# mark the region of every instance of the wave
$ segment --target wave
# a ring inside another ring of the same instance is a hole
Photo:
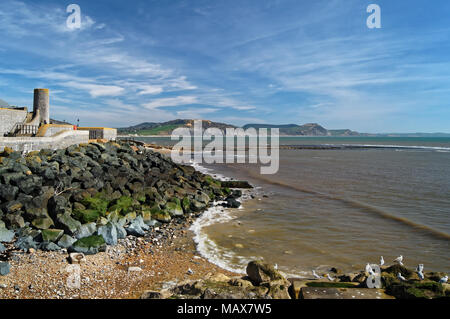
[[[214,202],[214,206],[205,211],[200,217],[196,219],[189,229],[194,232],[194,241],[196,244],[197,250],[203,258],[225,270],[241,274],[245,274],[245,268],[248,263],[253,260],[259,260],[262,258],[256,256],[248,257],[244,257],[237,254],[231,250],[223,250],[210,238],[204,230],[205,228],[214,224],[226,223],[236,218],[236,217],[232,215],[232,210],[221,206],[219,202]],[[209,175],[222,180],[231,180],[231,178],[215,172],[213,169],[207,168],[191,160],[191,166],[201,173]],[[240,201],[243,202],[249,198],[249,194],[244,194]],[[238,260],[238,266],[231,264],[228,260]],[[239,209],[240,210],[244,209],[242,204]]]
[[[443,151],[450,151],[450,147],[426,146],[418,146],[400,145],[378,144],[338,144],[347,147],[351,147],[372,148],[383,148],[404,149],[417,149],[424,150]],[[323,144],[326,145],[332,146],[334,144]]]

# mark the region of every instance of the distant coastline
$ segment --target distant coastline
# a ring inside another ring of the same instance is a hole
[[[218,128],[224,132],[229,128],[237,129],[241,128],[245,130],[251,128],[259,129],[264,128],[268,129],[279,128],[280,137],[432,137],[450,137],[450,133],[437,132],[431,133],[423,133],[419,132],[409,133],[362,133],[348,129],[327,129],[316,123],[309,123],[301,125],[293,124],[281,125],[283,124],[247,124],[240,127],[229,124],[215,122],[207,120],[201,120],[203,129],[214,128]],[[171,121],[159,123],[153,122],[146,122],[136,125],[117,129],[120,137],[170,137],[172,132],[178,128],[186,128],[193,131],[193,127],[196,120],[190,119],[179,119]]]

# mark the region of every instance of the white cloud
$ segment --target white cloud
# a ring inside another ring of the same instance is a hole
[[[183,105],[188,105],[197,103],[197,97],[191,96],[177,96],[179,97],[168,98],[164,98],[156,99],[150,102],[143,104],[144,107],[148,109],[154,109],[162,107],[171,107]]]
[[[123,94],[124,92],[124,88],[116,86],[104,85],[100,85],[87,83],[73,82],[65,82],[60,84],[67,87],[69,87],[88,91],[93,98],[105,96],[118,96]]]
[[[137,88],[141,91],[138,92],[138,95],[155,95],[159,94],[163,92],[163,88],[160,86],[144,85]]]

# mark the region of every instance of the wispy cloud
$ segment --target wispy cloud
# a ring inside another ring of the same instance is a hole
[[[197,98],[193,96],[177,96],[179,97],[167,98],[163,98],[155,99],[150,102],[143,104],[144,107],[148,109],[154,109],[162,107],[171,107],[183,105],[189,105],[197,103]]]
[[[55,1],[40,2],[4,0],[0,9],[1,30],[0,57],[1,86],[8,89],[4,96],[16,104],[26,102],[25,94],[38,86],[51,87],[55,116],[84,117],[96,125],[125,125],[148,120],[164,120],[176,117],[199,117],[241,124],[245,121],[284,123],[318,122],[328,127],[347,127],[358,130],[380,131],[387,125],[404,125],[402,130],[407,131],[414,125],[414,129],[448,130],[448,108],[450,77],[448,13],[450,5],[443,1],[439,6],[430,6],[433,18],[422,17],[412,4],[403,10],[404,19],[398,19],[398,3],[385,1],[381,4],[385,21],[381,30],[369,30],[364,26],[367,14],[361,1],[320,0],[312,2],[294,0],[264,1],[250,0],[243,3],[236,0],[207,2],[194,0],[188,7],[183,1],[164,2],[157,6],[152,2],[143,2],[134,9],[132,5],[116,2],[117,10],[101,10],[103,3],[81,2],[83,29],[69,31],[65,25],[67,17],[66,5]],[[410,32],[413,21],[418,26]]]

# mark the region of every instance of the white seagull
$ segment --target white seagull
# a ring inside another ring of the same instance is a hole
[[[441,278],[439,282],[442,283],[447,283],[448,281],[448,275],[446,275],[446,276]]]
[[[417,272],[423,272],[424,266],[423,264],[419,264],[416,269]]]
[[[278,265],[276,263],[274,266],[275,271],[276,270],[278,270]]]
[[[333,281],[336,279],[334,278],[333,278],[328,274],[327,273],[326,277],[329,281]]]
[[[402,260],[403,262],[403,256],[401,255],[395,259],[394,262],[395,262],[401,265],[402,267],[403,265]]]
[[[383,256],[381,256],[380,261],[380,266],[383,266],[385,262]]]
[[[317,279],[321,279],[323,277],[320,277],[320,276],[316,274],[315,270],[312,270],[312,272],[313,276]]]
[[[398,273],[397,278],[401,281],[406,281],[405,277],[402,276],[401,273]]]

